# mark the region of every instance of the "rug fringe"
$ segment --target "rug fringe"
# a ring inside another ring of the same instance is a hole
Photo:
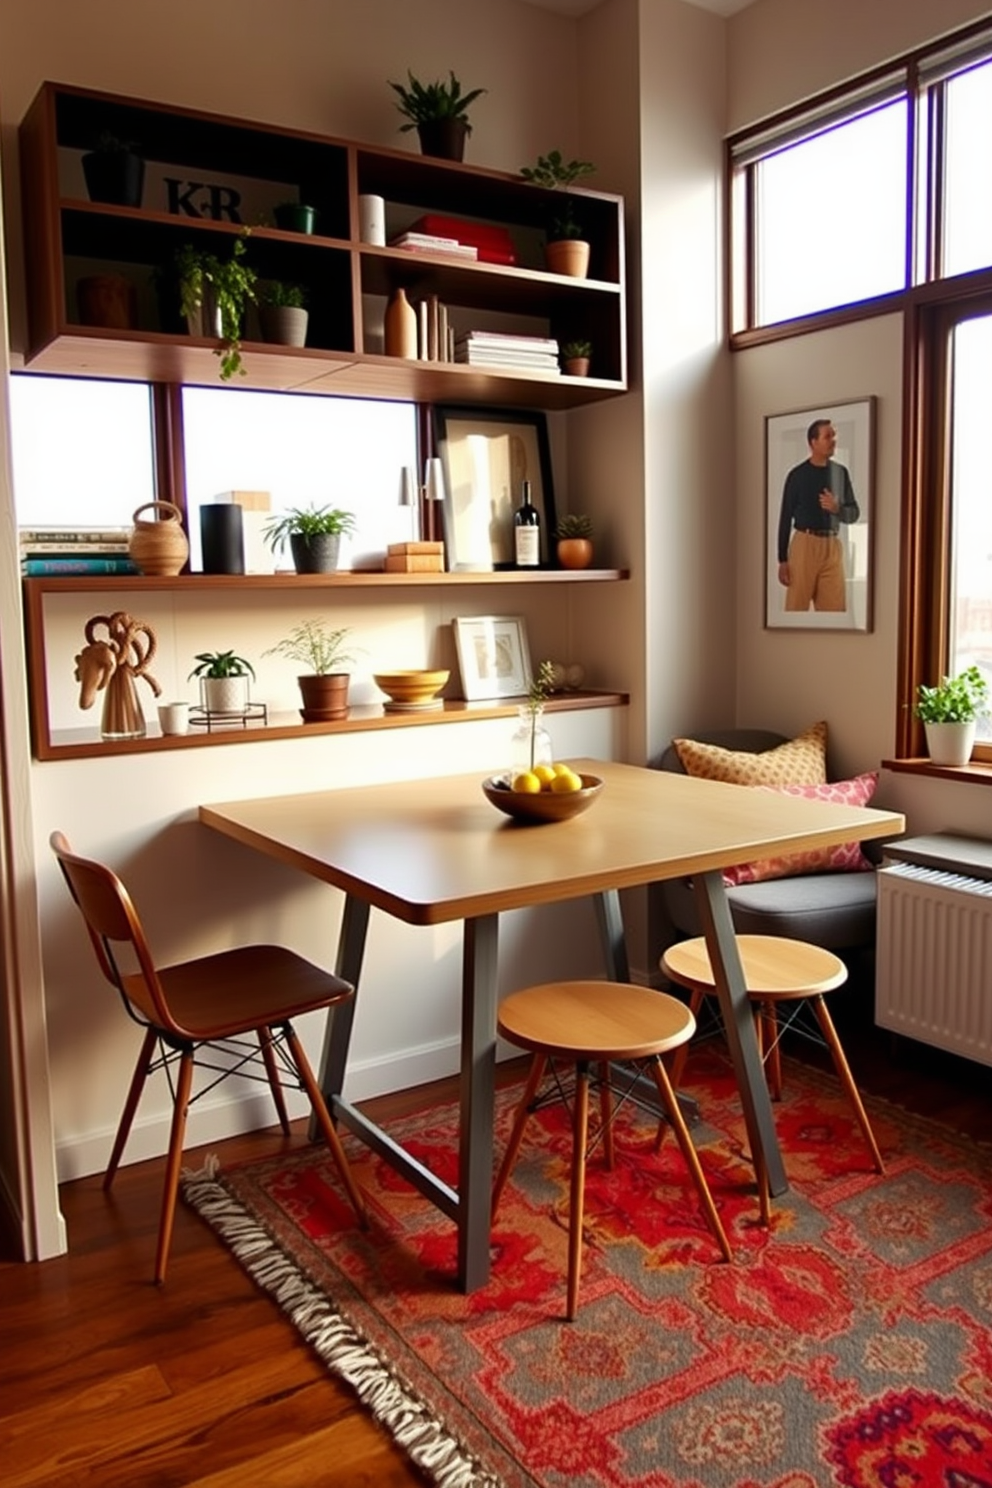
[[[183,1195],[221,1237],[258,1285],[269,1293],[326,1365],[353,1388],[361,1401],[419,1467],[423,1468],[440,1488],[506,1488],[501,1479],[482,1467],[350,1324],[316,1286],[302,1275],[264,1228],[216,1181],[217,1159],[195,1172],[183,1171]]]

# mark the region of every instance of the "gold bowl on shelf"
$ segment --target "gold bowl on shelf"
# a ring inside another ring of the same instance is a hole
[[[446,669],[431,670],[421,669],[411,669],[373,674],[373,679],[377,687],[386,694],[392,704],[407,707],[422,707],[428,705],[440,706],[437,696],[449,679],[450,671]]]
[[[515,820],[525,822],[551,822],[567,820],[579,815],[593,805],[602,791],[604,782],[600,777],[580,772],[582,788],[577,791],[558,793],[550,791],[528,793],[513,791],[506,776],[489,777],[482,782],[482,789],[487,799],[498,809]]]

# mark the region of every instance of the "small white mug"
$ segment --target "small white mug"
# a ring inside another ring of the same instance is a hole
[[[361,241],[378,246],[384,246],[386,241],[385,228],[385,204],[383,196],[363,194],[359,196],[359,224]]]
[[[158,705],[158,714],[161,730],[164,735],[186,735],[189,729],[189,704],[183,700]]]

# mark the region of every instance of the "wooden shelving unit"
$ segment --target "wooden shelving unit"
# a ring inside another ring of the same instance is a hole
[[[573,188],[593,250],[589,279],[579,280],[548,273],[543,266],[542,231],[556,195],[510,175],[338,139],[45,82],[20,127],[29,329],[24,361],[28,371],[207,385],[219,381],[215,342],[186,336],[175,305],[155,293],[155,278],[184,242],[221,252],[243,225],[224,214],[237,192],[249,230],[248,259],[261,275],[301,284],[308,290],[310,326],[306,348],[279,348],[257,341],[250,321],[245,330],[243,387],[392,399],[565,409],[623,392],[627,388],[623,201],[617,196]],[[527,333],[593,341],[595,375],[588,379],[385,357],[374,346],[385,299],[400,286],[416,297],[437,294],[458,330],[509,326]],[[427,211],[496,224],[508,229],[518,254],[516,266],[448,259],[368,245],[358,239],[358,197],[365,192],[384,196],[389,237]],[[88,201],[80,161],[104,131],[140,143],[146,162],[146,187],[140,209]],[[78,278],[96,273],[118,273],[134,281],[139,310],[137,326],[110,330],[82,324],[75,296]],[[259,224],[254,197],[306,200],[318,209],[317,233],[303,236]]]

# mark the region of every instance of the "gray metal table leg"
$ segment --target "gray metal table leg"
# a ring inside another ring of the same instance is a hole
[[[458,1209],[458,1281],[466,1294],[486,1284],[490,1275],[491,1194],[493,1179],[494,1119],[496,1050],[498,915],[491,914],[464,922]]]
[[[696,900],[705,935],[729,1048],[742,1104],[748,1136],[754,1155],[763,1154],[770,1194],[777,1196],[787,1191],[788,1187],[777,1136],[732,920],[720,870],[695,876]]]

